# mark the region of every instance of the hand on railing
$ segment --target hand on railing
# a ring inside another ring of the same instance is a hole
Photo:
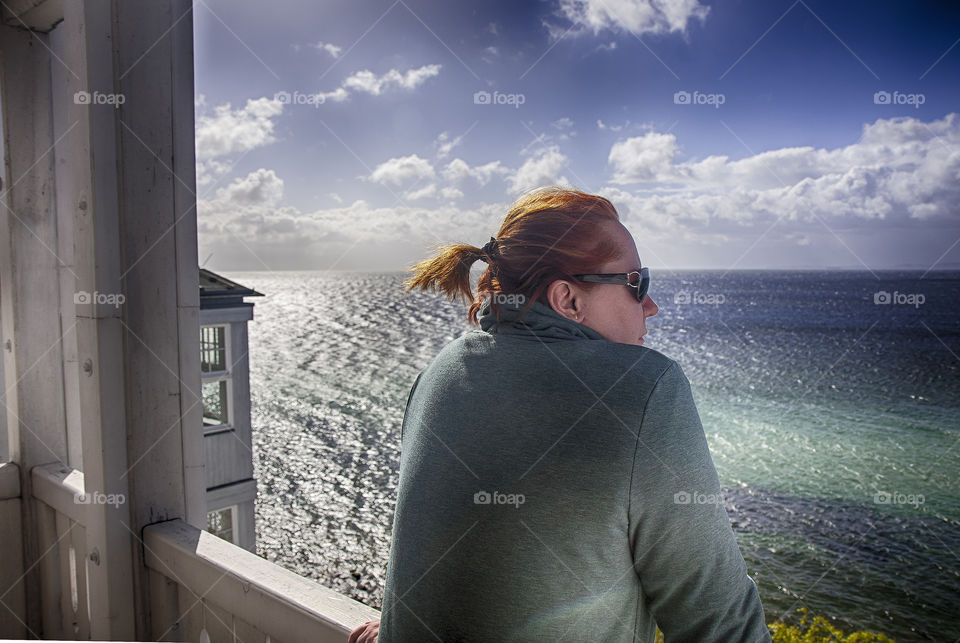
[[[349,636],[348,643],[376,643],[378,635],[380,621],[367,621],[362,625],[355,629]]]

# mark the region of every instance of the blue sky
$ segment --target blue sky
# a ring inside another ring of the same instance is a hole
[[[555,182],[610,197],[636,239],[643,263],[660,268],[940,268],[960,266],[960,29],[960,10],[945,3],[904,2],[565,0],[528,2],[356,1],[276,1],[270,4],[221,0],[196,0],[194,8],[200,260],[213,270],[298,269],[403,270],[440,242],[481,244],[496,231],[511,202],[526,189]]]

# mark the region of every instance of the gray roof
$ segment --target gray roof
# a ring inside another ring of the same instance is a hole
[[[244,302],[244,297],[259,297],[264,295],[248,287],[230,280],[207,269],[199,268],[200,309],[210,308],[229,307],[245,305],[252,306],[252,303]]]

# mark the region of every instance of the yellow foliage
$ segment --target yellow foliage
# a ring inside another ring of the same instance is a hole
[[[800,627],[791,626],[781,623],[768,624],[773,643],[894,643],[894,639],[883,634],[867,631],[855,632],[848,635],[831,624],[823,617],[817,616],[807,625],[808,618],[807,607],[796,610],[802,614]]]
[[[796,610],[802,614],[799,628],[776,622],[768,625],[773,643],[895,643],[895,640],[883,634],[869,631],[854,632],[848,635],[831,624],[824,618],[820,616],[815,616],[807,627],[808,614],[807,607]],[[655,643],[664,643],[664,634],[656,627],[655,638]]]

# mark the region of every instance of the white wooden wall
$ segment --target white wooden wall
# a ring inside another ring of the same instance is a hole
[[[25,605],[19,614],[0,607],[0,627],[13,618],[32,636],[67,637],[88,635],[98,639],[151,637],[149,574],[143,563],[142,528],[161,520],[178,518],[198,527],[205,525],[200,393],[191,2],[184,0],[133,2],[12,0],[6,3],[0,33],[0,89],[5,158],[0,213],[0,327],[5,345],[2,351],[8,459],[19,465]],[[69,496],[58,491],[44,502],[34,497],[33,468],[53,464],[82,471],[86,492],[125,497],[124,506],[88,505],[72,519]],[[86,575],[91,598],[78,631],[56,612],[70,584],[53,572],[64,567],[63,555],[78,560],[71,573]],[[122,306],[76,304],[75,295],[80,291],[125,296]],[[84,104],[73,99],[80,91],[125,97],[121,106]]]
[[[206,526],[199,336],[199,305],[195,182],[192,6],[189,0],[124,1],[92,0],[6,0],[0,7],[0,117],[4,157],[0,198],[0,336],[8,465],[0,461],[0,598],[0,635],[22,638],[121,640],[197,639],[208,613],[233,629],[223,637],[242,631],[287,640],[345,640],[347,632],[378,613],[198,530]],[[125,97],[122,104],[85,104],[74,99],[78,91]],[[77,302],[79,291],[125,297],[120,305]],[[124,499],[110,504],[85,501],[98,496]],[[209,596],[210,604],[193,611],[197,597]]]

